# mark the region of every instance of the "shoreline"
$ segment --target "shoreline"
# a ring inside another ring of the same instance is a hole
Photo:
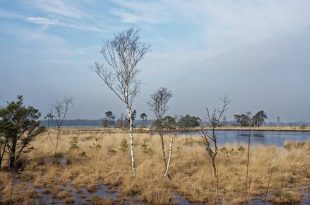
[[[273,132],[310,132],[310,127],[306,127],[304,128],[293,126],[295,127],[274,127],[270,126],[256,127],[234,127],[229,126],[225,127],[219,127],[215,129],[218,131],[252,131]],[[63,132],[82,132],[103,133],[125,133],[128,131],[124,128],[112,128],[92,127],[64,127]],[[194,128],[190,129],[185,129],[165,130],[162,132],[169,133],[177,132],[179,133],[198,132],[202,129],[200,128]],[[150,133],[150,134],[158,132],[159,131],[153,130],[149,128],[134,128],[134,133]],[[54,129],[52,128],[48,128],[52,130]]]

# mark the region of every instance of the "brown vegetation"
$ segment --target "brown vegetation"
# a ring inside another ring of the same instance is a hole
[[[10,172],[0,172],[0,188],[3,195],[2,201],[28,204],[34,201],[38,201],[43,190],[62,202],[70,204],[74,202],[74,193],[65,187],[73,186],[77,191],[84,187],[90,192],[95,191],[99,185],[105,184],[112,190],[119,190],[120,198],[133,198],[138,194],[141,200],[148,203],[165,204],[174,203],[174,197],[178,194],[185,196],[188,200],[196,202],[205,202],[212,204],[219,199],[225,204],[240,204],[244,202],[247,191],[244,186],[245,182],[247,155],[245,148],[235,145],[219,146],[217,162],[218,168],[218,190],[210,163],[210,158],[205,149],[199,142],[199,136],[195,137],[195,141],[188,137],[174,137],[174,154],[170,169],[171,181],[161,175],[165,170],[162,157],[161,143],[159,138],[146,134],[136,134],[137,175],[132,177],[130,168],[131,162],[128,156],[129,149],[126,145],[127,135],[120,133],[112,133],[108,134],[85,132],[76,134],[66,129],[59,140],[59,154],[57,155],[58,163],[50,164],[50,159],[53,155],[54,151],[46,134],[38,137],[34,143],[35,150],[27,155],[24,159],[26,164],[23,171],[19,172],[12,188]],[[251,162],[249,169],[250,199],[259,198],[278,203],[299,202],[302,198],[302,190],[310,191],[310,143],[286,143],[285,148],[281,148],[262,146],[253,147],[250,152]],[[95,195],[89,201],[98,204],[114,204],[113,200],[107,199]],[[76,136],[78,147],[70,149],[70,143]],[[170,136],[164,141],[168,145]]]

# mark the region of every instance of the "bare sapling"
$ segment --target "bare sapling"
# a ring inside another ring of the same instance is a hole
[[[67,119],[67,115],[69,110],[73,105],[73,103],[74,99],[71,97],[65,97],[64,99],[60,101],[55,101],[57,102],[53,105],[52,110],[51,112],[47,114],[46,118],[49,126],[52,121],[55,122],[56,130],[56,137],[55,142],[53,141],[48,132],[48,136],[54,148],[54,158],[56,157],[58,150],[59,142],[60,136],[61,138],[61,133],[63,129],[65,120]]]
[[[264,200],[264,204],[266,203],[268,194],[270,188],[271,180],[273,175],[275,164],[275,163],[277,156],[278,151],[277,151],[272,159],[270,166],[270,170],[268,180],[268,182],[265,194]]]
[[[51,112],[47,114],[44,119],[46,120],[47,136],[51,143],[53,147],[53,150],[55,150],[55,144],[51,136],[51,132],[50,129],[52,121],[53,121],[54,116]]]
[[[230,101],[226,95],[222,100],[222,106],[218,108],[213,108],[211,111],[207,106],[206,111],[207,111],[206,122],[206,127],[203,127],[203,125],[201,125],[201,136],[203,140],[203,143],[211,159],[211,162],[213,170],[213,176],[215,177],[217,186],[218,186],[218,172],[217,168],[216,159],[218,152],[218,145],[216,131],[215,131],[217,127],[222,126],[222,121],[223,115],[227,109],[228,105],[229,105]]]
[[[249,200],[250,190],[251,182],[249,180],[249,173],[250,157],[251,140],[252,131],[251,133],[252,121],[251,112],[247,112],[247,123],[249,126],[248,140],[247,145],[247,155],[246,172],[246,182],[245,186],[246,190],[247,193],[245,194],[246,200],[247,201]]]
[[[155,128],[159,135],[161,142],[161,146],[164,164],[165,165],[165,169],[164,176],[168,176],[169,180],[170,179],[170,175],[168,174],[170,163],[167,162],[166,154],[165,150],[164,135],[163,118],[168,109],[169,109],[168,104],[169,101],[172,97],[172,93],[166,88],[162,87],[157,90],[151,95],[151,99],[148,103],[148,104],[150,108],[154,113],[156,118],[155,124]],[[169,151],[170,162],[171,160],[173,140],[171,137],[169,148],[170,147],[171,147]]]
[[[95,63],[94,70],[95,72],[108,88],[125,104],[129,123],[129,133],[130,151],[132,174],[136,176],[135,154],[133,132],[133,120],[132,116],[133,108],[133,101],[139,92],[140,82],[137,78],[137,74],[141,71],[137,68],[138,63],[142,60],[144,56],[149,50],[150,46],[140,42],[139,30],[132,28],[129,29],[114,35],[114,39],[105,41],[102,46],[101,53],[104,59],[104,63]]]

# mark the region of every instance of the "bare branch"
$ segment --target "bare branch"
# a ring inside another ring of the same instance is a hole
[[[226,95],[221,101],[222,101],[222,103],[221,107],[212,109],[211,111],[207,106],[206,109],[206,121],[207,127],[205,130],[202,125],[201,128],[201,136],[205,141],[205,147],[211,159],[212,163],[213,171],[213,175],[216,177],[217,181],[217,186],[218,184],[218,178],[216,164],[216,157],[218,152],[217,137],[215,130],[216,130],[216,127],[221,126],[221,123],[224,112],[226,111],[230,101]]]
[[[134,99],[139,92],[140,81],[136,79],[139,70],[136,65],[141,61],[143,57],[149,50],[150,46],[142,43],[140,43],[139,30],[133,29],[135,28],[131,28],[125,31],[114,35],[114,39],[105,41],[103,43],[102,48],[100,53],[104,56],[105,64],[95,63],[94,71],[106,85],[107,87],[115,93],[120,100],[127,104],[131,108]]]

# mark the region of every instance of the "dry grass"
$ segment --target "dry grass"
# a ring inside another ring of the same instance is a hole
[[[65,203],[74,203],[73,194],[61,188],[69,184],[77,188],[86,187],[89,192],[95,192],[98,185],[104,184],[119,187],[121,197],[132,197],[138,194],[144,202],[158,204],[172,204],[175,193],[184,195],[189,201],[214,203],[220,198],[224,204],[241,204],[249,199],[259,197],[264,198],[267,188],[271,169],[273,173],[271,178],[267,200],[278,203],[297,202],[301,200],[301,189],[310,190],[310,154],[309,143],[295,145],[291,143],[286,144],[287,149],[282,148],[257,146],[251,150],[250,169],[250,176],[251,186],[249,198],[246,197],[245,183],[246,163],[246,152],[244,148],[233,145],[227,145],[220,150],[217,161],[218,165],[219,184],[218,189],[212,176],[212,172],[208,155],[203,147],[189,138],[177,137],[175,139],[171,169],[171,180],[162,177],[164,171],[159,136],[140,133],[135,135],[135,141],[137,161],[137,177],[131,176],[130,161],[128,151],[124,151],[123,140],[127,138],[127,134],[121,133],[81,132],[77,133],[68,129],[61,137],[57,163],[49,164],[53,150],[51,144],[46,135],[40,136],[34,143],[35,150],[27,155],[27,163],[24,171],[18,174],[18,182],[14,187],[11,197],[10,174],[6,172],[0,172],[0,186],[4,192],[3,200],[10,201],[11,199],[17,203],[27,204],[37,199],[36,189],[43,188]],[[94,204],[111,204],[111,200],[104,199],[98,196],[91,199]],[[70,149],[70,142],[76,136],[78,140],[78,149]],[[168,137],[165,142],[168,144]]]

